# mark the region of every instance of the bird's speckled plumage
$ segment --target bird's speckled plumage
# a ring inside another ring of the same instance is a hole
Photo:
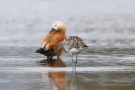
[[[70,48],[68,49],[76,48],[76,49],[88,47],[87,46],[85,43],[80,37],[76,36],[70,36],[63,41],[68,42],[66,43],[70,44]]]
[[[88,49],[88,47],[85,43],[80,37],[76,36],[70,36],[65,39],[63,40],[65,41],[60,42],[58,47],[60,48],[58,49],[64,49],[65,51],[70,53],[71,54],[78,54],[82,52],[83,49],[84,51],[87,47]],[[77,49],[79,51],[75,53],[73,52],[71,52],[69,51],[73,49]]]
[[[79,54],[88,48],[88,46],[86,44],[80,37],[76,36],[70,36],[65,39],[63,40],[65,41],[60,42],[58,46],[58,49],[62,49],[67,52],[71,54],[72,56],[72,62],[73,60],[73,56],[75,53],[76,57],[76,64],[77,62],[77,58],[78,54]]]

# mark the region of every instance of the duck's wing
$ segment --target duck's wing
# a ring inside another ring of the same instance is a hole
[[[54,34],[56,35],[52,34],[47,34],[49,35],[46,35],[42,42],[42,49],[43,47],[44,51],[48,51],[50,52],[46,52],[45,55],[49,56],[52,55],[53,51],[58,49],[58,44],[66,38],[66,35],[60,34]],[[58,50],[57,52],[58,56],[60,56],[62,52],[62,50]]]
[[[42,48],[46,46],[51,40],[53,36],[53,35],[49,33],[43,38],[41,46]]]
[[[46,48],[47,44],[51,41],[49,40],[47,40],[44,45],[44,46],[40,48],[35,51],[36,53],[45,54],[49,53],[50,51],[51,50],[46,50]]]

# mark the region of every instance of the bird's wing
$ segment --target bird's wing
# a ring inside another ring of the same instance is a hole
[[[58,44],[66,38],[66,35],[64,34],[54,34],[56,35],[52,34],[48,34],[50,35],[46,35],[42,43],[42,49],[44,46],[45,49],[43,50],[47,51],[48,50],[53,50],[51,49],[56,50],[58,49]],[[62,52],[62,50],[58,50],[57,53],[59,56]]]
[[[85,44],[85,43],[80,37],[76,36],[69,36],[69,37],[64,40],[67,42],[67,43],[69,47],[69,49],[74,48],[81,48],[82,46],[82,48],[88,45]]]
[[[53,36],[49,33],[43,38],[42,43],[42,47],[41,45],[42,48],[51,41],[52,37]]]

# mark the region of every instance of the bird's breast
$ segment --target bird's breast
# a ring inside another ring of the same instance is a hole
[[[73,48],[68,51],[68,52],[73,54],[77,54],[81,52],[81,50],[79,49]]]

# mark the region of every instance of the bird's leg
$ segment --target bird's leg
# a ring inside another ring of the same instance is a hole
[[[56,52],[57,60],[59,59],[59,57]]]
[[[73,54],[71,56],[72,60],[72,64],[74,62],[73,58]]]
[[[76,53],[76,59],[75,64],[77,64],[77,59],[78,55]]]
[[[48,59],[48,60],[52,59],[53,55],[55,55],[56,53],[57,59],[59,59],[59,55],[57,54],[57,50],[60,50],[58,49],[55,51],[54,49],[50,49],[52,50],[52,54],[51,55]]]
[[[47,59],[48,61],[52,59],[54,53],[54,49],[53,48],[50,50],[48,51],[52,51],[53,54],[51,56],[47,56]]]
[[[47,56],[47,59],[48,63],[50,59],[51,61],[52,57],[48,56]]]
[[[72,55],[72,64],[73,72],[75,69],[74,65],[73,54],[70,54]]]
[[[78,55],[76,53],[76,57],[75,66],[75,71],[76,69],[77,59]]]

